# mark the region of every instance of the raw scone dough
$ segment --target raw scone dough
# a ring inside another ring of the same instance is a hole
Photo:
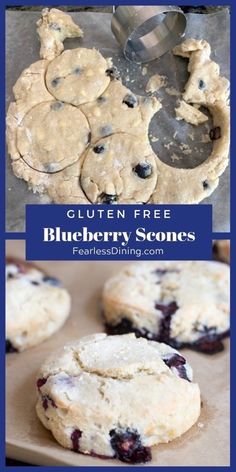
[[[81,186],[88,199],[93,203],[144,203],[148,201],[156,184],[157,177],[156,158],[146,140],[139,139],[124,133],[112,135],[97,142],[94,146],[90,148],[86,154],[82,165],[81,178]]]
[[[78,48],[71,50],[66,50],[58,57],[53,60],[49,65],[46,74],[46,82],[49,92],[58,100],[77,106],[97,99],[105,90],[109,84],[110,78],[107,72],[109,65],[108,61],[95,49]]]
[[[226,104],[229,97],[229,81],[224,77],[220,77],[220,68],[218,64],[210,59],[211,51],[210,45],[207,41],[203,40],[188,39],[173,49],[173,53],[176,55],[189,58],[188,69],[190,76],[185,86],[185,89],[183,94],[183,98],[186,102],[199,104],[207,107],[214,104],[219,101],[223,102]]]
[[[39,172],[33,169],[26,164],[22,158],[12,163],[13,170],[15,175],[19,178],[24,179],[27,183],[29,188],[35,193],[46,194],[50,202],[60,203],[83,204],[88,204],[90,203],[81,188],[79,180],[80,180],[81,166],[81,158],[74,164],[61,171],[52,174]]]
[[[228,80],[219,76],[219,66],[210,59],[210,46],[206,41],[188,39],[176,48],[173,53],[189,58],[189,68],[190,76],[183,95],[182,116],[190,121],[196,118],[196,123],[203,119],[204,115],[190,104],[207,107],[213,116],[213,128],[210,132],[210,138],[213,143],[213,151],[206,161],[194,169],[178,169],[165,164],[148,149],[148,129],[151,118],[162,106],[154,97],[137,97],[119,81],[114,66],[96,50],[80,48],[66,51],[52,61],[42,60],[33,64],[21,74],[14,88],[15,102],[11,103],[7,115],[7,141],[15,175],[27,181],[30,188],[38,192],[47,194],[52,201],[60,203],[116,203],[156,203],[160,204],[177,203],[197,203],[211,194],[218,185],[220,176],[228,165],[229,131]],[[112,152],[94,155],[93,149],[104,135],[112,146]],[[45,23],[49,22],[52,10],[44,15]],[[139,161],[136,173],[132,167],[136,157]],[[151,166],[145,164],[148,154],[151,160]],[[92,140],[88,153],[85,149]],[[100,162],[95,169],[94,162]],[[83,164],[81,176],[81,161]]]
[[[22,157],[27,164],[34,169],[39,171],[52,173],[60,171],[78,160],[86,148],[90,141],[91,137],[90,129],[87,120],[84,115],[79,109],[68,104],[57,101],[50,101],[41,103],[32,108],[26,115],[20,124],[17,129],[17,147]]]
[[[155,97],[138,97],[128,89],[118,80],[112,80],[106,90],[96,101],[90,102],[80,107],[87,118],[92,132],[92,142],[95,142],[103,137],[116,133],[123,132],[129,133],[138,136],[145,135],[148,141],[148,130],[149,124],[153,115],[160,110],[161,106],[160,102]]]
[[[222,350],[223,346],[220,340],[229,334],[229,268],[226,264],[214,262],[185,261],[183,262],[141,262],[128,266],[105,283],[103,294],[103,311],[109,333],[118,334],[134,332],[138,335],[166,343],[178,348],[187,346],[210,354]]]
[[[230,264],[230,240],[215,240],[213,246],[213,254],[215,259],[220,261],[223,262]]]
[[[40,60],[32,64],[26,69],[22,73],[13,88],[14,97],[16,101],[11,103],[8,110],[6,122],[7,130],[7,142],[9,154],[10,154],[12,159],[19,159],[20,157],[16,142],[16,137],[17,129],[23,118],[28,111],[40,102],[51,100],[54,98],[48,91],[45,84],[45,77],[46,69],[48,65],[48,61],[44,60]]]
[[[146,86],[146,89],[145,89],[147,93],[153,93],[157,92],[160,88],[164,87],[167,83],[167,78],[166,76],[162,76],[158,74],[154,74],[156,75],[151,76]]]
[[[83,32],[79,26],[75,24],[71,16],[66,13],[54,8],[53,7],[50,11],[48,7],[42,10],[41,17],[37,22],[37,31],[41,43],[40,52],[40,57],[49,61],[53,60],[56,56],[60,55],[64,48],[63,41],[67,38],[83,37]]]
[[[178,108],[175,108],[176,115],[176,119],[179,120],[184,120],[187,122],[196,126],[205,122],[208,121],[208,116],[195,107],[187,103],[183,100],[181,100],[178,104]]]
[[[133,463],[148,462],[151,458],[150,446],[168,442],[183,434],[197,421],[200,413],[200,392],[197,384],[191,382],[192,372],[185,359],[169,346],[137,338],[133,335],[119,336],[107,336],[101,333],[85,337],[78,341],[71,342],[50,357],[39,370],[37,382],[37,393],[38,399],[36,408],[38,416],[45,427],[50,430],[57,441],[64,447],[79,453],[117,458],[124,462]]]
[[[69,315],[71,302],[68,292],[63,288],[58,279],[49,276],[34,265],[15,258],[7,258],[6,263],[6,346],[7,352],[23,351],[42,342],[60,329]]]
[[[210,132],[210,137],[213,143],[213,147],[211,155],[200,165],[192,169],[181,169],[173,168],[158,160],[157,166],[160,176],[157,181],[157,185],[155,190],[151,199],[151,203],[164,203],[195,204],[212,194],[218,185],[220,176],[224,171],[228,164],[228,159],[230,139],[230,110],[228,105],[229,87],[229,81],[225,78],[220,76],[219,65],[212,61],[210,58],[211,49],[209,44],[203,40],[188,39],[173,49],[174,54],[189,58],[189,64],[188,68],[190,75],[183,94],[183,100],[188,103],[198,104],[208,108],[213,118],[213,127]]]

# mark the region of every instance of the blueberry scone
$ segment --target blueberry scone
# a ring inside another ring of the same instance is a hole
[[[230,240],[215,240],[213,246],[213,255],[216,260],[230,264]]]
[[[60,329],[69,315],[71,302],[69,293],[62,286],[58,279],[48,275],[38,268],[33,264],[14,258],[7,258],[6,263],[6,352],[20,352],[25,350],[42,342]]]
[[[128,266],[105,283],[103,294],[103,310],[108,334],[120,334],[132,332],[139,336],[166,343],[176,348],[187,347],[210,354],[221,351],[223,347],[221,340],[229,335],[230,320],[229,315],[229,268],[226,264],[210,261],[206,262],[196,261],[168,262],[142,262]]]
[[[185,359],[169,346],[142,339],[138,339],[132,334],[120,336],[109,336],[101,333],[86,337],[68,344],[49,358],[40,369],[37,380],[37,394],[38,398],[36,408],[38,416],[45,427],[51,431],[55,439],[64,447],[76,452],[94,456],[115,458],[128,463],[139,463],[151,461],[151,446],[169,442],[186,432],[198,419],[200,412],[200,393],[198,385],[192,382],[192,371]]]
[[[146,203],[150,198],[155,187],[157,179],[157,173],[156,158],[148,142],[139,138],[134,138],[130,135],[126,133],[118,134],[118,133],[100,140],[92,147],[88,151],[85,156],[82,164],[81,177],[81,186],[85,194],[91,203]]]

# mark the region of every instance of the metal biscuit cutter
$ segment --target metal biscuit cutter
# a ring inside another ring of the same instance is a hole
[[[123,6],[113,7],[113,13],[111,25],[112,32],[122,47],[124,55],[128,60],[140,63],[149,62],[161,56],[170,50],[179,43],[185,34],[187,20],[185,15],[179,6]]]

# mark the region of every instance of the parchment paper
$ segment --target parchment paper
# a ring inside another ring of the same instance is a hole
[[[102,460],[74,453],[64,449],[57,444],[51,435],[41,424],[35,415],[35,379],[36,373],[42,363],[49,354],[58,347],[63,345],[70,340],[104,330],[100,314],[100,295],[103,284],[108,277],[125,264],[121,262],[73,262],[42,262],[38,263],[42,268],[46,268],[49,274],[59,277],[72,295],[72,310],[71,315],[62,329],[47,341],[38,346],[20,354],[7,354],[6,418],[7,456],[16,459],[39,465],[78,465],[97,466],[126,465],[120,462],[111,460]],[[198,382],[201,390],[203,406],[201,415],[196,425],[180,438],[170,443],[153,448],[153,461],[148,465],[177,466],[229,466],[229,343],[226,339],[225,344],[226,348],[224,352],[211,356],[205,355],[187,350],[182,351],[194,369],[194,380]],[[7,254],[24,257],[24,241],[8,241],[7,248]]]
[[[66,49],[82,46],[87,47],[96,47],[107,57],[112,56],[121,73],[124,83],[135,92],[141,95],[145,95],[145,88],[149,78],[156,73],[168,76],[168,87],[182,91],[187,78],[187,62],[180,58],[175,58],[169,53],[147,65],[147,75],[142,75],[143,66],[131,63],[125,60],[117,42],[110,31],[111,13],[102,13],[80,12],[72,14],[73,18],[84,30],[84,39],[72,39],[65,42]],[[208,124],[197,129],[183,121],[179,122],[174,119],[174,108],[178,97],[168,95],[162,88],[157,95],[162,101],[163,109],[154,117],[150,126],[150,134],[160,139],[152,143],[153,148],[160,158],[171,165],[183,167],[194,167],[207,158],[211,150],[211,144],[199,142],[203,133],[205,136],[210,127],[211,119]],[[6,16],[6,38],[7,106],[13,98],[12,87],[23,70],[39,58],[39,44],[36,33],[35,22],[40,16],[40,12],[7,11]],[[212,14],[188,14],[187,37],[204,38],[211,43],[213,51],[212,57],[220,64],[222,74],[229,78],[229,18],[228,9]],[[7,199],[6,231],[24,231],[25,225],[25,205],[29,203],[45,203],[45,198],[34,194],[27,189],[26,183],[16,178],[11,170],[10,159],[7,157],[6,201]],[[203,201],[213,205],[213,232],[229,232],[229,168],[221,178],[219,186],[212,196]],[[192,150],[192,154],[184,154],[179,147],[184,145]],[[181,158],[172,162],[171,157],[174,154]],[[177,130],[176,138],[172,137]],[[191,134],[193,139],[189,139]]]

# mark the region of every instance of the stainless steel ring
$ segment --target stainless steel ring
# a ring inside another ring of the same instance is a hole
[[[128,60],[141,63],[151,61],[166,53],[179,43],[181,38],[184,36],[187,22],[186,17],[181,8],[175,6],[118,6],[113,14],[111,25],[112,31],[117,40],[121,44],[125,56]]]

